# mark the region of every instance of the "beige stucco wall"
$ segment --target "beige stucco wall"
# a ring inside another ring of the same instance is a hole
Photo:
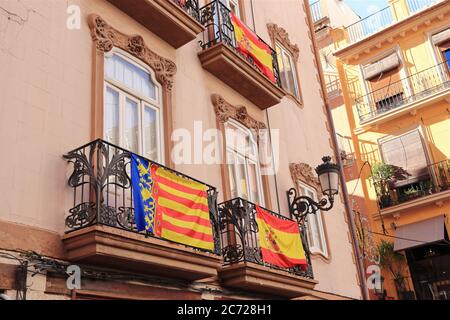
[[[0,219],[63,233],[65,215],[72,206],[73,192],[66,184],[72,168],[62,158],[63,154],[90,141],[91,106],[92,42],[86,16],[94,12],[101,15],[109,24],[127,34],[140,34],[148,46],[158,54],[175,62],[178,68],[173,95],[173,128],[185,128],[192,131],[194,121],[202,121],[204,129],[216,128],[216,120],[210,96],[216,92],[235,105],[244,105],[255,119],[266,122],[265,113],[201,67],[197,54],[200,49],[196,40],[176,50],[116,8],[103,0],[56,1],[42,0],[0,1],[1,8],[18,15],[9,20],[5,10],[0,12],[0,145]],[[317,75],[302,2],[292,0],[278,1],[258,0],[254,7],[256,32],[270,44],[266,23],[273,22],[287,30],[292,42],[300,46],[299,74],[304,104],[302,109],[288,97],[268,111],[272,129],[280,129],[280,170],[277,177],[281,213],[287,215],[288,211],[285,192],[293,185],[288,167],[289,163],[305,162],[314,167],[320,163],[322,155],[332,155]],[[352,249],[344,216],[344,206],[339,197],[333,210],[323,214],[331,258],[326,261],[320,257],[313,257],[314,276],[319,282],[317,289],[356,298],[360,297],[356,267],[352,258]],[[178,165],[176,169],[218,187],[221,192],[222,182],[220,166],[190,165]],[[67,4],[80,4],[82,11],[82,30],[68,30],[66,26]],[[274,185],[274,177],[270,178],[273,209],[278,210]]]

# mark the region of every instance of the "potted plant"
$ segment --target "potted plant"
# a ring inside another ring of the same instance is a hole
[[[380,267],[391,275],[395,286],[398,293],[400,297],[403,292],[408,292],[406,278],[404,274],[403,270],[405,266],[406,259],[403,254],[394,251],[394,245],[391,241],[381,240],[377,247],[377,251],[379,263]]]
[[[419,190],[411,186],[411,187],[407,189],[407,190],[403,192],[407,199],[407,200],[411,200],[417,198],[419,195]]]
[[[395,178],[396,171],[394,166],[380,162],[372,166],[372,175],[371,177],[373,182],[379,199],[379,203],[382,208],[389,207],[392,203],[390,192],[390,182],[394,180]]]

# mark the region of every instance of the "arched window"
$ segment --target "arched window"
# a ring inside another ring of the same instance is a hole
[[[146,66],[122,51],[116,49],[105,55],[105,79],[104,134],[105,140],[157,162],[162,162],[163,135],[161,107],[161,87],[155,80],[153,72]]]
[[[224,124],[225,128],[227,159],[231,193],[232,198],[241,197],[264,207],[264,201],[257,142],[252,131],[243,126],[235,120],[230,119]]]

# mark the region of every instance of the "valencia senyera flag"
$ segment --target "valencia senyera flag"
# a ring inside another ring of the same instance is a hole
[[[243,23],[231,12],[231,20],[234,30],[237,48],[243,55],[248,56],[252,58],[255,64],[260,70],[264,74],[273,82],[276,82],[273,67],[273,61],[272,52],[269,46],[262,41]]]
[[[296,266],[306,266],[307,264],[305,253],[301,240],[299,229],[297,222],[290,220],[285,220],[277,217],[271,214],[262,208],[258,206],[256,208],[256,215],[259,233],[259,242],[264,262],[284,268],[288,268]]]
[[[132,180],[135,209],[136,224],[139,231],[145,230],[159,237],[194,247],[212,251],[214,247],[214,239],[209,214],[207,186],[201,183],[180,176],[162,167],[156,165],[136,155],[132,155]]]

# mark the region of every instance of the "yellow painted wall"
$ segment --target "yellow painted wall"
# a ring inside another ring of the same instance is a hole
[[[372,164],[378,162],[380,158],[378,147],[378,140],[389,135],[397,135],[418,127],[422,128],[431,164],[450,158],[450,89],[445,90],[449,91],[446,98],[426,105],[415,113],[404,115],[375,126],[362,128],[358,114],[355,98],[366,95],[365,85],[361,72],[361,66],[382,58],[384,53],[389,53],[393,50],[398,49],[403,60],[403,73],[401,77],[409,76],[436,65],[440,59],[429,39],[430,35],[443,29],[450,27],[450,1],[442,8],[441,19],[431,19],[429,23],[415,24],[415,20],[411,19],[409,31],[405,33],[404,37],[396,37],[393,42],[386,41],[386,36],[382,33],[378,35],[379,45],[368,48],[366,41],[360,41],[355,47],[350,50],[351,54],[339,53],[343,46],[343,29],[337,29],[332,32],[335,42],[338,60],[337,64],[342,84],[347,118],[343,117],[345,113],[341,110],[332,112],[337,129],[349,125],[352,134],[359,170],[367,160]],[[434,203],[424,206],[413,208],[394,217],[390,215],[383,217],[384,225],[389,235],[395,235],[395,230],[392,223],[398,226],[409,224],[441,215],[447,215],[447,226],[450,213],[450,194],[447,199],[438,206]],[[379,217],[379,212],[375,190],[370,180],[370,170],[367,166],[362,172],[361,180],[362,186],[356,189],[357,195],[365,198],[368,214],[371,218],[371,229],[376,232],[382,232],[382,225]],[[393,0],[389,2],[397,10],[402,10],[402,0]],[[394,288],[388,281],[386,287],[389,296],[397,297]],[[381,237],[388,240],[395,240],[388,237]],[[353,186],[355,180],[350,179]],[[376,236],[379,242],[381,236]],[[383,275],[388,279],[390,275]]]

